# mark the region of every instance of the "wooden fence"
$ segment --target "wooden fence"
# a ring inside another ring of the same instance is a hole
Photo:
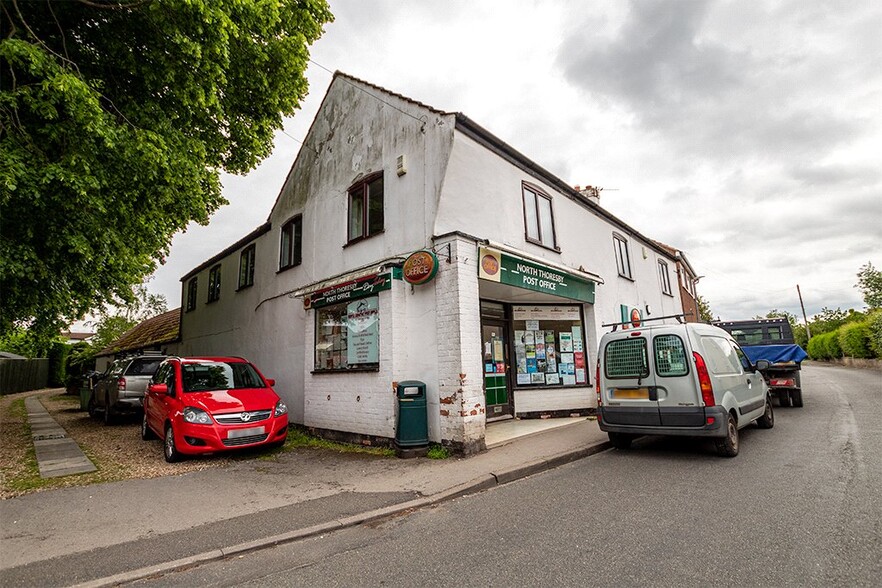
[[[49,362],[48,358],[30,359],[14,359],[0,358],[0,395],[45,388],[48,382],[49,368]]]

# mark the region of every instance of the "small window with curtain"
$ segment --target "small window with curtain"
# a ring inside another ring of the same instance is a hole
[[[254,279],[255,253],[257,251],[254,243],[243,249],[240,255],[239,274],[238,289],[246,288],[253,285]]]
[[[208,297],[207,302],[210,303],[219,300],[220,296],[221,280],[221,265],[219,264],[211,268],[209,272]]]
[[[195,310],[197,301],[197,296],[198,282],[196,277],[194,277],[188,282],[187,287],[186,312],[189,312]]]
[[[557,250],[551,197],[531,185],[524,183],[522,187],[526,235],[527,241],[541,245],[550,249]]]
[[[302,215],[298,215],[283,225],[281,230],[279,271],[299,265],[302,260]]]
[[[613,235],[617,267],[619,276],[624,277],[630,280],[632,278],[629,253],[628,248],[628,243],[626,239],[618,234]]]
[[[672,293],[670,280],[668,264],[665,262],[660,260],[658,261],[659,269],[659,273],[660,281],[663,293],[672,297]]]
[[[355,242],[381,233],[384,229],[384,192],[383,173],[368,176],[348,189],[348,243]]]

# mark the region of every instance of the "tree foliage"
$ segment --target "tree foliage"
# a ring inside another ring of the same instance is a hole
[[[23,325],[46,334],[94,309],[134,298],[131,286],[141,283],[167,252],[172,236],[192,221],[204,223],[223,202],[219,172],[245,173],[270,153],[274,131],[281,128],[283,116],[292,115],[307,92],[308,46],[318,39],[332,17],[325,0],[80,0],[67,2],[3,0],[0,16],[0,165],[0,289],[3,293],[0,335]]]
[[[875,269],[872,263],[870,262],[861,267],[857,275],[858,279],[856,286],[860,291],[867,307],[872,308],[882,308],[882,271]]]
[[[704,297],[699,295],[696,300],[697,305],[699,314],[699,320],[702,322],[709,323],[715,320],[709,303]]]

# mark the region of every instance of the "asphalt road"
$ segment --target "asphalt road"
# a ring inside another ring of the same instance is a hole
[[[630,451],[613,450],[514,483],[374,525],[362,526],[139,582],[140,586],[395,586],[558,585],[577,586],[878,586],[882,573],[882,437],[882,375],[873,371],[807,366],[803,372],[805,407],[776,409],[776,425],[772,430],[744,429],[740,455],[733,459],[718,458],[709,442],[648,438],[638,441]]]

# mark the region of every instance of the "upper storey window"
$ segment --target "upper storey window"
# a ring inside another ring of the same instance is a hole
[[[280,237],[280,246],[279,269],[280,271],[300,264],[302,260],[302,215],[297,215],[282,226]]]
[[[368,176],[348,189],[348,242],[350,243],[376,235],[384,230],[384,188],[382,172]]]
[[[527,184],[522,184],[526,236],[526,240],[551,249],[557,250],[551,197],[537,189]]]
[[[620,235],[614,234],[613,237],[618,273],[619,275],[628,279],[632,279],[632,277],[628,247],[628,243],[626,239]]]

